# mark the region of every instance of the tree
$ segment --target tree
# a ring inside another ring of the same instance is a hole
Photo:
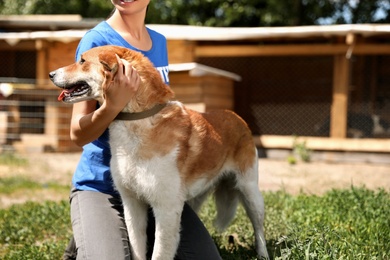
[[[182,24],[212,26],[254,27],[261,26],[291,26],[323,24],[368,23],[379,23],[390,22],[390,0],[272,0],[167,0],[163,1],[159,0],[150,2],[147,18],[147,23],[168,24]],[[86,18],[106,18],[112,9],[112,3],[106,0],[0,0],[0,14],[79,14]]]
[[[5,15],[15,15],[38,14],[79,14],[84,17],[88,18],[97,17],[105,17],[109,14],[112,9],[112,5],[110,1],[106,0],[69,0],[65,1],[57,0],[0,0],[0,14]]]
[[[390,0],[365,1],[359,0],[355,1],[349,0],[340,0],[335,3],[336,8],[335,17],[335,23],[341,24],[350,23],[354,24],[363,23],[378,23],[389,22]]]
[[[279,0],[243,0],[239,1],[231,0],[168,0],[166,1],[152,1],[149,8],[148,21],[156,23],[201,25],[212,26],[292,26],[322,24],[368,23],[372,23],[389,22],[390,0]],[[378,13],[382,14],[379,20]]]

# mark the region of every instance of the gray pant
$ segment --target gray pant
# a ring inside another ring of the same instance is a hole
[[[91,259],[96,260],[103,259],[110,260],[131,259],[127,232],[123,217],[123,210],[120,198],[112,195],[91,191],[84,191],[72,190],[70,198],[71,204],[71,215],[74,237],[70,242],[68,247],[64,255],[64,259],[84,259]],[[180,242],[177,254],[175,259],[193,259],[212,260],[221,259],[214,243],[208,232],[194,211],[186,204],[182,214],[181,225],[182,229]],[[152,252],[154,240],[154,232],[155,224],[152,210],[149,210],[148,219],[148,258]]]

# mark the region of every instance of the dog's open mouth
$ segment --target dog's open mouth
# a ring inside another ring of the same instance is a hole
[[[72,98],[81,96],[85,94],[89,91],[90,88],[89,85],[84,82],[80,83],[79,83],[69,88],[63,90],[58,97],[58,101],[67,101],[68,99],[72,99]]]

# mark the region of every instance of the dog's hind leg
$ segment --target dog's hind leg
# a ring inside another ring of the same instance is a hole
[[[224,177],[218,184],[215,190],[214,195],[217,212],[216,218],[214,221],[214,225],[219,232],[223,231],[229,224],[231,222],[235,215],[239,200],[239,194],[235,187],[236,183],[235,178],[233,174]]]
[[[252,223],[254,230],[255,236],[256,250],[258,254],[261,259],[268,259],[268,255],[267,252],[263,226],[264,220],[264,203],[263,198],[261,194],[256,185],[252,185],[252,187],[249,186],[245,188],[241,197],[240,198],[248,216]]]
[[[240,199],[252,224],[254,229],[255,237],[256,250],[261,260],[262,259],[269,259],[268,252],[267,254],[266,244],[263,227],[264,219],[265,215],[264,202],[262,195],[258,187],[258,174],[257,159],[256,163],[246,172],[241,175],[237,178],[237,187],[240,193]]]

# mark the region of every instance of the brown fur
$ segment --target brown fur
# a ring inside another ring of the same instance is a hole
[[[172,91],[163,81],[151,62],[140,53],[116,46],[105,46],[91,49],[82,55],[82,61],[50,73],[50,77],[57,86],[65,89],[76,90],[75,94],[68,93],[64,101],[69,103],[92,99],[103,102],[102,86],[110,74],[116,75],[118,66],[115,54],[129,62],[138,72],[142,81],[135,95],[122,112],[141,112],[149,109],[158,104],[167,104],[162,110],[153,116],[141,120],[129,121],[114,120],[110,126],[111,165],[113,180],[122,197],[129,236],[132,246],[132,251],[134,259],[144,259],[146,241],[141,239],[146,231],[146,221],[133,217],[145,214],[145,204],[149,204],[153,209],[156,216],[156,241],[152,259],[169,259],[173,258],[179,240],[180,216],[185,200],[197,211],[208,193],[214,190],[218,212],[216,224],[222,229],[233,219],[238,200],[242,202],[255,230],[256,249],[260,257],[268,258],[263,231],[264,207],[263,199],[257,185],[258,172],[256,148],[250,131],[246,123],[232,111],[222,110],[205,113],[198,113],[183,106],[180,102],[170,101],[174,96]],[[85,82],[90,91],[83,92],[79,82]]]

